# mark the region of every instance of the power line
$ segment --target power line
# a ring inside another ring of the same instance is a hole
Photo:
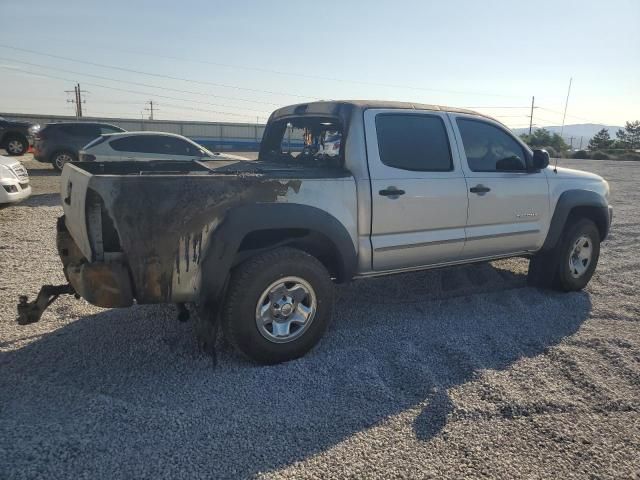
[[[109,68],[138,74],[158,77],[175,80],[216,86],[226,88],[230,88],[262,93],[281,95],[300,98],[312,98],[311,96],[281,92],[263,90],[216,83],[171,76],[162,74],[146,72],[132,69],[83,60],[74,59],[69,57],[47,53],[4,44],[0,44],[0,47],[69,61],[91,65],[103,68]],[[298,76],[308,78],[315,78],[346,83],[352,83],[364,85],[379,86],[390,88],[397,88],[421,91],[427,91],[443,93],[484,96],[508,98],[523,98],[523,95],[509,95],[494,93],[483,92],[463,91],[412,86],[396,84],[392,84],[343,79],[296,73],[288,73],[254,67],[246,67],[210,62],[202,61],[199,63],[209,63],[213,65],[235,68],[241,68],[278,74]],[[182,60],[177,57],[166,57],[174,59]]]
[[[155,96],[161,98],[166,98],[172,100],[177,100],[183,102],[187,102],[232,108],[239,108],[243,110],[252,110],[254,109],[247,109],[244,107],[236,107],[232,105],[225,105],[197,100],[193,100],[186,98],[175,97],[154,93],[137,90],[132,90],[104,85],[97,83],[85,82],[85,84],[100,88],[106,88],[106,89],[146,96]],[[44,73],[35,72],[31,72],[27,70],[12,68],[5,65],[0,65],[0,68],[17,71],[38,77],[52,78],[57,80],[72,81],[67,78],[57,76]],[[253,117],[253,115],[243,115],[235,113],[226,112],[227,114],[245,117]],[[262,110],[254,110],[255,111],[261,113],[267,113]],[[154,87],[158,89],[163,87]],[[125,84],[129,82],[121,82]]]
[[[121,80],[109,77],[81,72],[24,61],[0,57],[0,60],[16,62],[25,65],[68,73],[76,75],[80,75],[114,82],[159,89],[163,90],[202,96],[221,98],[225,99],[276,106],[280,106],[282,104],[240,98],[236,97],[229,97],[206,93],[161,86],[150,84],[125,80]],[[216,106],[220,106],[228,108],[239,108],[245,110],[254,111],[264,113],[263,111],[245,107],[239,107],[228,105],[210,104]],[[24,72],[25,70],[19,69],[15,69]]]
[[[311,96],[250,88],[205,81],[171,76],[164,74],[152,73],[133,69],[83,60],[80,60],[58,55],[45,53],[17,47],[0,44],[0,47],[34,54],[68,61],[90,65],[102,68],[107,68],[132,73],[154,77],[205,85],[248,91],[258,93],[264,93],[274,95],[280,95],[305,99],[312,98]]]
[[[203,103],[207,104],[209,102],[201,102],[193,100],[146,92],[130,90],[93,83],[85,82],[86,85],[112,90],[143,95],[148,96],[152,96],[174,100],[197,103]],[[66,78],[56,76],[47,74],[31,72],[24,70],[18,70],[19,72],[34,76],[57,79],[57,80],[72,81]],[[218,111],[208,110],[208,112],[241,117],[253,118],[256,116],[222,111]],[[17,69],[3,65],[0,65],[1,69],[15,70]],[[180,108],[191,110],[198,110],[191,107],[184,106],[180,106]]]
[[[565,116],[572,118],[585,121],[591,123],[599,125],[606,125],[606,123],[594,121],[594,120],[570,114],[568,114]],[[538,107],[543,110],[560,115],[562,115],[562,112],[544,107]]]

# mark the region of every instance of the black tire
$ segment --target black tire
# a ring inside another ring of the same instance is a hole
[[[17,134],[8,134],[3,143],[3,147],[6,151],[8,156],[17,156],[24,155],[28,151],[29,145],[28,141],[24,136]]]
[[[545,288],[550,288],[565,292],[581,290],[588,284],[596,268],[600,251],[600,233],[593,221],[583,218],[574,219],[568,223],[557,245],[552,251],[535,255],[530,262],[528,278],[529,284]],[[579,273],[570,263],[576,242],[584,236],[591,251],[590,259],[584,271]]]
[[[56,170],[60,172],[63,168],[65,163],[77,161],[77,157],[75,153],[67,150],[58,151],[51,155],[51,162],[53,166]],[[64,160],[62,159],[67,158]]]
[[[599,257],[600,249],[600,234],[598,229],[594,222],[588,219],[582,218],[568,225],[563,235],[559,245],[558,258],[559,262],[554,285],[555,288],[562,291],[577,291],[583,289],[589,282],[596,268]],[[591,249],[591,257],[586,269],[580,276],[576,277],[572,274],[572,269],[570,266],[569,261],[574,245],[581,237],[587,238]]]
[[[317,344],[331,320],[333,301],[333,285],[327,270],[316,258],[298,249],[282,247],[250,258],[238,266],[232,271],[221,314],[223,332],[228,342],[252,360],[264,364],[275,364],[298,358],[306,353]],[[256,316],[259,301],[269,287],[279,280],[286,277],[296,277],[306,282],[310,286],[315,297],[315,312],[308,324],[297,337],[285,343],[277,343],[261,333],[257,325]]]

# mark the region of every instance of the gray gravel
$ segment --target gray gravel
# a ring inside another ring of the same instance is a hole
[[[526,261],[520,259],[357,282],[339,290],[333,324],[321,344],[304,359],[273,367],[257,367],[239,358],[224,344],[219,345],[218,366],[197,350],[192,323],[178,324],[173,307],[153,306],[106,310],[69,298],[60,299],[35,326],[19,327],[13,322],[18,294],[34,295],[41,284],[64,281],[55,251],[55,219],[61,212],[56,193],[58,176],[26,157],[35,191],[32,198],[20,205],[0,209],[0,316],[0,478],[346,478],[459,478],[465,476],[499,478],[637,478],[640,471],[640,341],[638,288],[640,284],[639,236],[640,163],[573,161],[562,162],[604,175],[610,180],[616,210],[614,231],[604,247],[596,275],[585,293],[558,294],[525,287]]]

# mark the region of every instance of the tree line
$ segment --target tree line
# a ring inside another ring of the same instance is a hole
[[[624,129],[619,129],[616,133],[616,139],[612,139],[607,129],[603,128],[589,141],[589,150],[599,150],[616,149],[633,150],[640,149],[640,121],[635,121],[633,122],[626,122]]]
[[[604,128],[599,131],[590,139],[587,147],[590,152],[602,153],[602,158],[607,156],[602,151],[616,152],[623,155],[628,154],[635,156],[634,151],[640,149],[640,121],[627,121],[624,128],[617,131],[615,139],[611,138],[608,130]],[[570,147],[561,136],[544,128],[538,128],[531,134],[521,134],[520,138],[532,148],[543,148],[549,151],[551,156],[565,156],[568,152]],[[587,152],[582,151],[586,156],[576,158],[588,158]],[[591,158],[596,158],[592,154]]]

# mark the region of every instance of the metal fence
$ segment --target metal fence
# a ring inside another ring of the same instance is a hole
[[[10,119],[29,121],[43,126],[48,123],[78,121],[89,121],[102,122],[115,125],[128,131],[158,131],[178,134],[186,136],[210,149],[232,151],[257,151],[265,129],[265,124],[237,123],[207,122],[156,120],[92,117],[83,117],[79,119],[73,116],[24,114],[14,113],[0,113],[0,116]]]

